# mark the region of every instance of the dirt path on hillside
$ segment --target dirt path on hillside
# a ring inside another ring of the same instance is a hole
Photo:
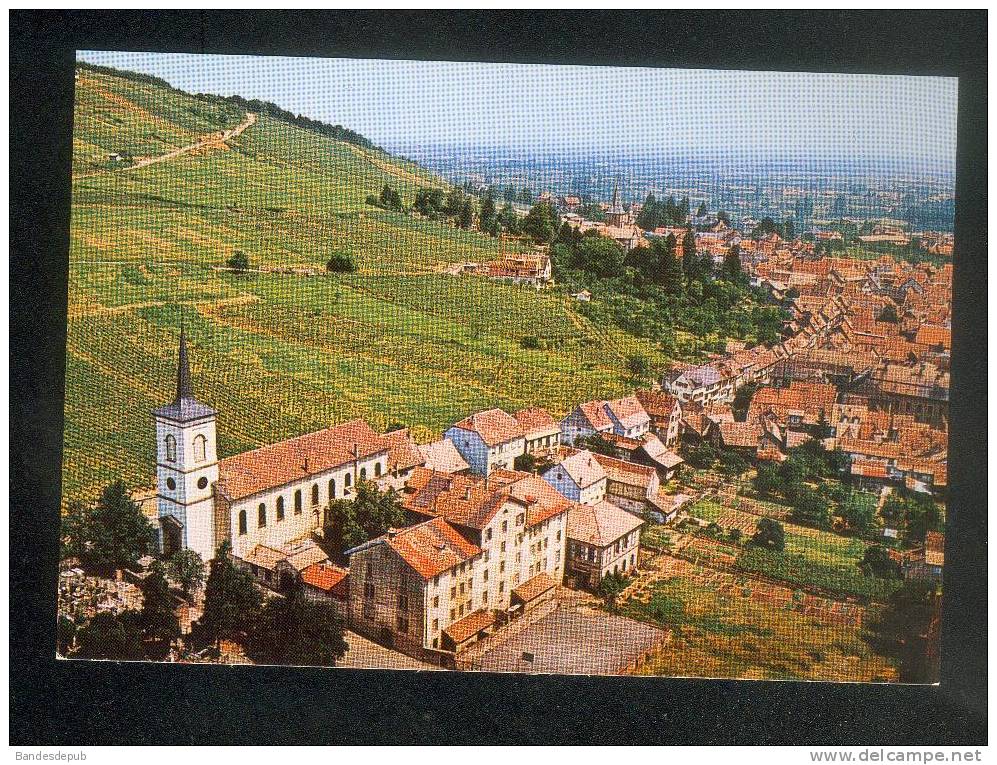
[[[176,149],[165,154],[141,159],[133,164],[118,170],[93,172],[75,176],[79,179],[96,176],[108,172],[128,172],[172,159],[185,154],[199,150],[216,148],[230,140],[240,135],[257,121],[256,113],[247,112],[243,122],[233,128],[213,133],[192,144]]]

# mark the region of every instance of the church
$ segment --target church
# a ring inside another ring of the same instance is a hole
[[[179,549],[192,549],[205,561],[213,558],[220,543],[230,541],[233,555],[253,566],[255,573],[276,557],[288,557],[326,523],[325,510],[331,500],[351,497],[359,480],[375,480],[387,474],[392,443],[359,419],[219,460],[217,452],[216,410],[194,398],[185,332],[181,330],[175,399],[153,410],[156,434],[157,511],[162,551],[167,558]]]

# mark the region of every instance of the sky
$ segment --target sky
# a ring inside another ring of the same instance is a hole
[[[486,147],[547,152],[674,152],[688,157],[741,156],[762,159],[790,156],[893,161],[955,170],[957,82],[956,78],[572,66],[84,51],[77,58],[93,63],[156,75],[182,90],[264,99],[296,113],[355,130],[386,149],[405,154],[424,146]]]

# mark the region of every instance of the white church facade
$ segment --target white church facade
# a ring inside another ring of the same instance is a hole
[[[390,444],[360,419],[219,460],[217,454],[216,410],[194,399],[186,340],[183,330],[180,339],[176,395],[173,401],[152,411],[156,429],[157,501],[163,555],[168,556],[180,549],[192,549],[205,561],[212,559],[222,541],[230,541],[233,556],[250,562],[261,548],[276,553],[299,541],[307,539],[327,523],[326,511],[331,500],[352,497],[359,481],[376,480],[387,473]]]

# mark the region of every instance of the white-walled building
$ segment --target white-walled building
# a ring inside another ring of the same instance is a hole
[[[608,502],[601,502],[594,505],[573,505],[568,516],[568,549],[566,563],[566,573],[584,586],[595,589],[604,576],[612,574],[626,574],[635,571],[639,561],[640,528],[645,524],[642,519]]]
[[[559,448],[561,432],[560,425],[545,409],[535,407],[518,410],[513,416],[523,429],[525,444],[525,453],[540,457],[554,453]]]
[[[633,395],[614,400],[598,400],[586,402],[577,406],[561,423],[562,443],[573,446],[579,438],[589,437],[597,433],[614,433],[619,436],[630,438],[638,438],[650,430],[651,420],[636,396]]]
[[[217,456],[216,411],[193,397],[186,334],[181,332],[175,401],[154,410],[157,445],[157,501],[163,553],[167,556],[180,549],[192,549],[205,561],[213,558],[221,542],[229,541],[233,555],[272,586],[279,581],[278,561],[299,559],[307,547],[307,565],[320,561],[310,537],[326,523],[325,511],[332,499],[352,498],[358,481],[375,480],[387,474],[392,441],[384,439],[360,419],[219,460]]]
[[[605,499],[607,492],[607,474],[593,453],[587,450],[575,452],[544,472],[543,479],[561,494],[571,501],[589,505],[593,505]]]
[[[444,433],[445,438],[451,440],[458,451],[471,467],[471,471],[478,475],[487,475],[497,469],[514,469],[515,458],[525,452],[525,438],[523,428],[516,419],[501,409],[496,408],[475,413],[456,423]]]
[[[440,473],[417,467],[403,493],[404,506],[413,516],[429,520],[388,534],[350,550],[350,612],[353,629],[409,652],[456,652],[526,610],[554,596],[554,589],[563,580],[568,510],[572,504],[537,476],[500,469],[487,478]]]

